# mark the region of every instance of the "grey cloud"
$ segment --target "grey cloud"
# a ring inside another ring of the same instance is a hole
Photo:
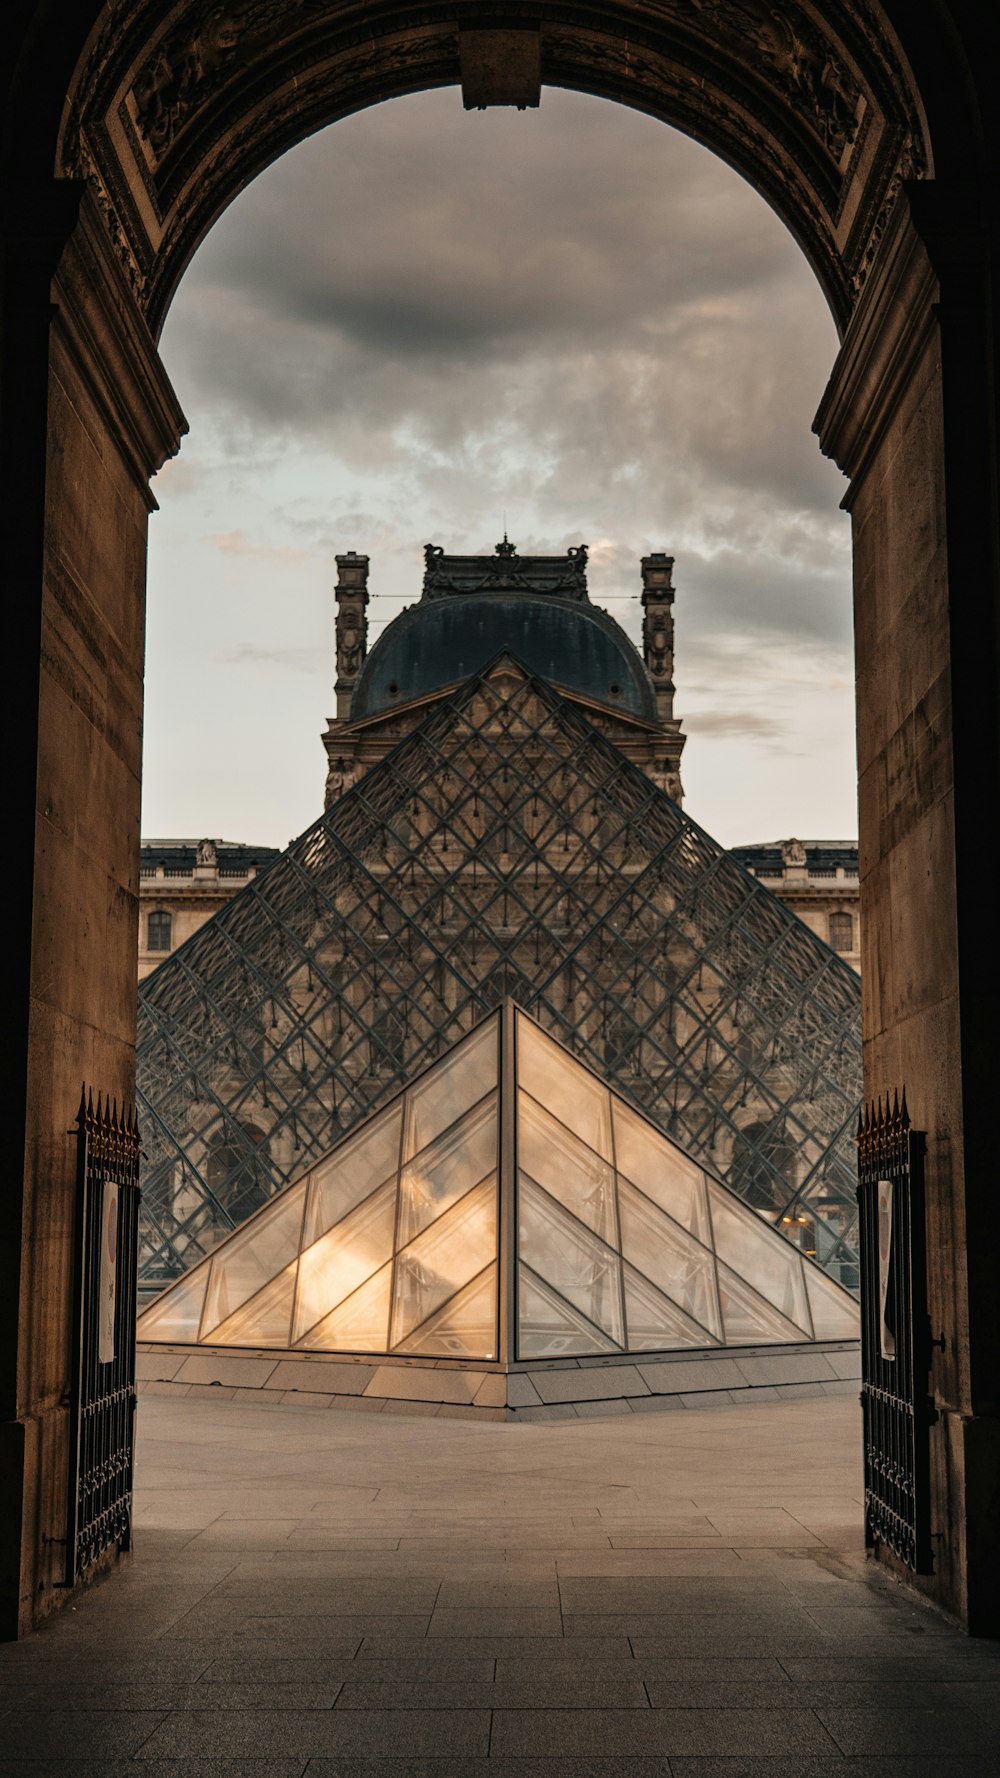
[[[492,547],[505,507],[522,548],[595,544],[591,586],[636,637],[637,555],[656,547],[678,555],[678,625],[692,651],[695,636],[791,637],[816,650],[843,650],[849,633],[847,524],[837,509],[843,482],[809,437],[809,424],[836,347],[832,324],[799,250],[753,192],[703,150],[647,118],[572,94],[546,91],[539,114],[462,114],[454,92],[420,95],[350,119],[306,143],[254,183],[211,233],[183,283],[164,333],[163,351],[193,420],[214,428],[218,481],[279,467],[290,440],[329,455],[331,492],[327,506],[277,504],[269,514],[270,539],[320,552],[353,546],[371,553],[373,590],[387,595],[384,616],[417,590],[420,546],[431,537],[458,547]],[[729,656],[714,671],[732,676]]]
[[[788,725],[753,709],[732,708],[723,710],[693,711],[687,716],[685,726],[690,736],[718,738],[749,737],[765,740],[778,739],[786,733]]]

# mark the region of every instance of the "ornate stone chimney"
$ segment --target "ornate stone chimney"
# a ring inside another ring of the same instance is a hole
[[[658,718],[665,723],[673,719],[673,702],[674,626],[672,610],[675,595],[672,580],[674,558],[660,551],[642,559],[643,658],[653,684]]]
[[[349,718],[355,684],[367,651],[367,620],[369,556],[350,551],[336,557],[338,576],[336,591],[336,716],[339,721]]]

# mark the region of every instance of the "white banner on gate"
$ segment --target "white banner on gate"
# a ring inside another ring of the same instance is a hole
[[[880,1325],[880,1351],[883,1359],[894,1360],[896,1355],[895,1328],[895,1303],[890,1297],[893,1224],[893,1186],[891,1181],[879,1180],[876,1189],[877,1195]]]
[[[117,1182],[107,1180],[103,1181],[101,1222],[98,1315],[98,1361],[103,1364],[113,1362],[115,1355],[115,1337],[119,1188]]]

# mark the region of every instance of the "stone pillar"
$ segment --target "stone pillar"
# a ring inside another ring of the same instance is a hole
[[[927,1132],[927,1235],[930,1332],[935,1341],[930,1385],[936,1416],[931,1435],[932,1573],[913,1582],[975,1633],[1000,1635],[1000,1319],[996,1311],[996,1067],[1000,972],[995,893],[981,847],[1000,816],[1000,563],[997,550],[998,294],[995,272],[1000,246],[992,193],[984,187],[930,183],[904,188],[854,314],[816,421],[823,447],[847,473],[854,542],[865,1080],[869,1097],[904,1085],[914,1124]]]
[[[672,579],[674,558],[659,551],[642,559],[643,658],[654,687],[657,715],[661,722],[670,722],[673,716],[674,624],[672,610],[675,594]]]
[[[8,842],[20,865],[12,878],[4,967],[8,1165],[0,1215],[0,1638],[23,1633],[61,1599],[66,1550],[76,1157],[73,1127],[83,1082],[126,1104],[133,1099],[146,538],[151,475],[177,447],[185,424],[131,287],[83,187],[54,183],[24,195],[24,217],[11,225],[4,268],[0,456],[7,519],[0,543],[0,576],[7,592],[5,716],[17,726],[9,747]]]
[[[367,652],[367,618],[369,557],[351,551],[336,557],[338,576],[336,591],[337,614],[336,621],[336,716],[338,721],[349,720],[353,694],[358,675]]]

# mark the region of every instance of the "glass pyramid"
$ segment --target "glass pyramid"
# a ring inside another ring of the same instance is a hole
[[[860,983],[845,963],[704,832],[572,704],[505,655],[446,698],[265,871],[140,986],[137,1067],[144,1150],[140,1283],[145,1297],[190,1268],[509,995],[654,1124],[848,1286],[857,1285],[854,1125],[860,1095]]]
[[[140,1316],[140,1340],[493,1361],[857,1338],[859,1313],[851,1296],[508,1001],[175,1284]]]

